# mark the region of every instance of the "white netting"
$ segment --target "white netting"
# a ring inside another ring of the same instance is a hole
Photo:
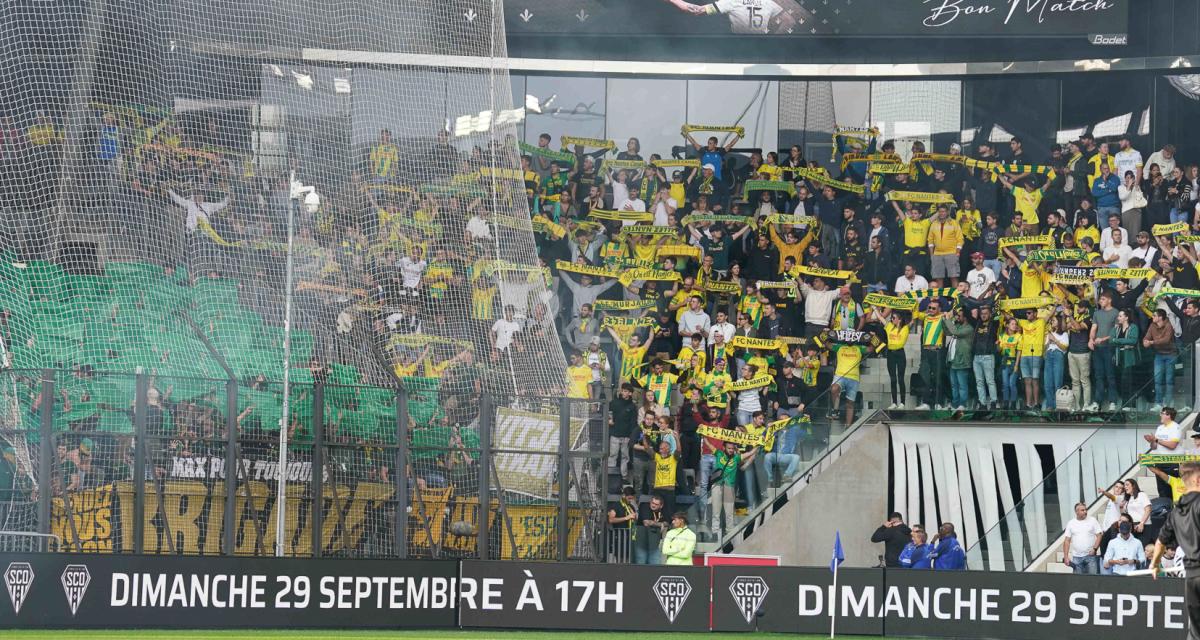
[[[220,386],[186,378],[239,379],[243,429],[262,436],[264,457],[280,421],[282,388],[254,380],[282,380],[284,296],[293,291],[291,427],[305,439],[314,375],[334,384],[393,388],[400,377],[422,404],[411,412],[425,424],[468,424],[477,416],[479,392],[543,394],[564,393],[565,362],[547,305],[546,274],[538,265],[515,136],[517,119],[506,69],[502,3],[489,0],[352,0],[293,2],[278,0],[85,0],[70,4],[15,0],[0,9],[0,228],[0,330],[15,373],[0,392],[3,438],[21,451],[38,426],[36,369],[60,370],[54,421],[71,452],[94,430],[118,434],[131,432],[132,377],[115,379],[90,372],[146,372],[168,412],[184,418],[225,410]],[[386,422],[396,416],[391,392],[327,393],[325,413],[335,444],[396,444]],[[449,53],[487,61],[470,69],[429,66],[427,56]],[[285,278],[289,214],[294,215],[294,281]],[[202,439],[204,427],[175,423],[178,435]],[[510,306],[511,323],[501,323],[502,342],[495,344],[492,328]],[[220,439],[224,416],[208,417],[210,438]],[[377,467],[337,477],[381,477]]]

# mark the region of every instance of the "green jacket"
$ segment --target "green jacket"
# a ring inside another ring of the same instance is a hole
[[[662,550],[665,565],[693,565],[692,559],[696,544],[696,534],[686,527],[670,529],[663,537]]]
[[[1140,331],[1137,325],[1131,324],[1125,338],[1119,337],[1120,327],[1115,324],[1110,334],[1112,343],[1116,349],[1116,367],[1121,368],[1136,366],[1140,361],[1141,350],[1140,343]]]
[[[950,369],[971,369],[973,365],[973,349],[975,330],[970,323],[956,323],[953,319],[946,317],[945,326],[948,333],[957,339],[953,356],[949,361]]]

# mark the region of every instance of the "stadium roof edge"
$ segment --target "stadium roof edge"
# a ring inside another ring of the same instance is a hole
[[[303,60],[314,62],[399,66],[478,69],[501,67],[520,72],[622,75],[760,77],[834,78],[839,77],[918,77],[1068,73],[1096,71],[1166,71],[1185,72],[1191,69],[1200,69],[1200,55],[1193,56],[970,63],[870,64],[791,64],[656,62],[527,58],[500,58],[307,48],[300,52]]]

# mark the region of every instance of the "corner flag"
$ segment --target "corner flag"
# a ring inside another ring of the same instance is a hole
[[[840,541],[840,530],[835,533],[835,540],[832,553],[832,557],[830,565],[830,571],[836,573],[838,566],[843,563],[845,558],[841,542]]]

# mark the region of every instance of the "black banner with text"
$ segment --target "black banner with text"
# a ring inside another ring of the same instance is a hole
[[[457,561],[405,561],[68,554],[0,554],[0,567],[11,607],[0,606],[0,628],[148,628],[181,629],[247,628],[450,628],[456,626]]]
[[[865,569],[841,569],[836,590],[828,568],[715,566],[710,567],[481,561],[310,559],[89,554],[0,554],[0,572],[6,597],[0,596],[0,629],[77,628],[83,629],[360,628],[456,628],[601,630],[647,632],[759,631],[826,634],[835,613],[837,631],[845,635],[1031,640],[1048,637],[1114,640],[1141,637],[1183,640],[1187,621],[1183,580],[995,572],[941,572]]]
[[[486,562],[462,561],[463,581],[472,580],[481,589],[475,598],[468,598],[465,593],[460,601],[461,626],[465,628],[561,629],[643,631],[705,631],[709,630],[708,611],[709,569],[704,567],[596,564]]]

